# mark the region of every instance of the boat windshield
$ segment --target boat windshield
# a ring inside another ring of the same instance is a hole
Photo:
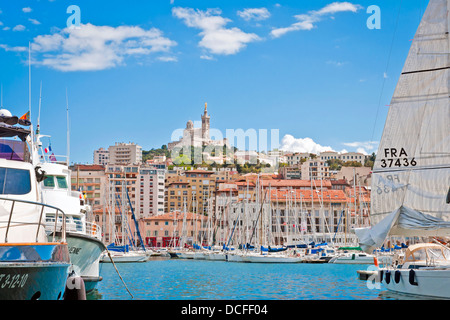
[[[65,176],[55,176],[47,175],[44,180],[43,183],[44,183],[44,187],[50,188],[54,188],[56,184],[55,183],[55,178],[59,189],[68,189],[68,186],[67,181]]]
[[[0,157],[1,159],[21,161],[25,161],[29,162],[30,156],[28,149],[27,143],[23,141],[17,140],[9,140],[2,138],[0,141]]]
[[[31,179],[29,170],[9,168],[0,167],[0,194],[21,195],[29,193],[31,190]]]

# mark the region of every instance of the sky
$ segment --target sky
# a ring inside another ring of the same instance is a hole
[[[371,153],[377,151],[390,101],[414,36],[428,2],[424,0],[331,1],[327,0],[240,0],[173,0],[127,1],[0,0],[0,81],[2,88],[2,107],[19,116],[27,112],[29,107],[29,46],[31,53],[31,120],[36,125],[39,111],[40,89],[42,84],[40,120],[41,133],[52,136],[43,142],[50,145],[56,154],[65,155],[67,146],[67,108],[69,113],[70,161],[74,163],[93,163],[93,150],[107,147],[117,142],[136,142],[145,150],[161,147],[171,141],[174,132],[185,127],[188,120],[199,122],[206,102],[211,119],[211,128],[226,137],[227,130],[268,131],[268,138],[261,134],[258,139],[266,140],[267,149],[279,148],[286,151],[318,153],[327,150]],[[369,28],[368,22],[375,12],[366,10],[373,5],[379,7],[379,28]],[[271,139],[270,132],[277,132],[279,139]],[[71,5],[77,6],[79,10],[72,10]]]

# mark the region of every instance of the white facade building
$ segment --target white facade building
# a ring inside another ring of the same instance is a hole
[[[93,163],[98,165],[102,165],[104,166],[108,164],[109,160],[109,151],[104,149],[105,148],[99,148],[98,150],[94,150],[94,153],[93,158],[94,162]]]
[[[136,200],[136,213],[139,218],[147,218],[158,215],[164,214],[165,181],[165,170],[159,169],[141,167],[137,177]]]
[[[109,164],[121,165],[138,164],[142,163],[142,147],[136,144],[132,143],[116,143],[115,145],[108,148],[109,156]]]

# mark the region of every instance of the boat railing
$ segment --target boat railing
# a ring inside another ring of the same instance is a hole
[[[55,236],[56,234],[58,217],[61,216],[63,222],[61,230],[61,242],[66,242],[66,216],[64,212],[59,208],[46,204],[38,202],[31,201],[19,199],[0,197],[0,201],[8,201],[12,202],[7,224],[5,234],[4,242],[7,243],[8,239],[9,230],[12,228],[11,223],[14,222],[12,218],[14,214],[15,204],[18,203],[37,206],[41,208],[38,222],[21,222],[20,225],[37,225],[36,236],[36,242],[39,242],[39,232],[41,231],[41,227],[45,232],[45,224],[43,221],[44,211],[45,207],[50,209],[55,210],[55,215],[56,217],[53,231],[53,237],[52,242],[55,242]]]
[[[102,232],[101,228],[98,224],[91,222],[86,222],[86,233],[93,236],[98,239],[101,240],[102,240]]]

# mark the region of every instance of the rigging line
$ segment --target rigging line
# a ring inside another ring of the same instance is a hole
[[[426,72],[430,72],[443,70],[450,69],[450,66],[448,66],[444,67],[436,68],[432,69],[428,69],[412,71],[404,72],[400,74],[404,75],[418,73]],[[446,54],[448,54],[447,52]]]
[[[385,70],[386,73],[389,67],[389,66],[393,47],[396,33],[397,33],[398,23],[400,15],[403,2],[403,0],[400,3],[399,11],[398,12],[396,21],[393,35],[388,55],[387,64]],[[380,107],[386,80],[386,76],[383,76],[383,81],[378,103],[378,106],[375,118],[373,129],[371,141],[375,140],[374,139],[376,125],[378,118]]]

